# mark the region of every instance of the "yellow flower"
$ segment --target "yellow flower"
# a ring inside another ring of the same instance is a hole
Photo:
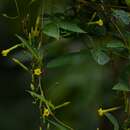
[[[38,68],[34,70],[34,75],[38,75],[37,76],[41,75],[42,72],[40,68]]]
[[[40,24],[40,16],[38,16],[36,20],[36,23],[34,29],[32,26],[31,30],[31,34],[30,34],[32,38],[37,37],[39,36],[40,32],[39,28]],[[30,37],[30,36],[29,35],[29,37]]]
[[[102,25],[104,24],[102,19],[100,19],[97,21],[89,22],[88,25],[91,25],[96,24],[100,26],[104,26]]]
[[[10,51],[10,49],[5,49],[7,50],[2,50],[1,54],[4,56],[7,56]]]
[[[101,108],[98,109],[98,114],[99,116],[103,116],[105,114],[109,112],[114,111],[120,108],[121,107],[112,107],[114,108],[104,109],[104,110]]]
[[[99,130],[99,128],[96,129]]]
[[[20,46],[22,45],[20,44],[16,44],[18,45],[15,45],[8,49],[4,50],[3,49],[1,53],[3,56],[7,56],[9,52],[15,49]]]
[[[46,108],[44,108],[43,116],[46,117],[48,117],[50,114],[49,110]]]
[[[103,26],[103,21],[104,20],[100,19],[94,23],[98,24],[99,26]]]
[[[38,29],[39,28],[34,27],[36,28],[34,30],[32,26],[31,31],[31,37],[33,38],[34,37],[38,37],[40,32]]]

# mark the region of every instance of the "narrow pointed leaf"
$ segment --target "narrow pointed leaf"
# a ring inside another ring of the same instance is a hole
[[[104,65],[110,61],[110,59],[108,55],[104,52],[100,50],[92,50],[91,52],[94,59],[98,64],[103,65]]]
[[[112,42],[108,42],[106,46],[108,47],[106,48],[125,48],[124,44],[122,43],[124,42],[118,41],[110,41]]]
[[[64,21],[60,21],[62,22],[59,22],[58,26],[63,29],[69,31],[80,33],[85,33],[85,31],[80,28],[77,24],[70,22]]]
[[[70,102],[65,102],[65,103],[55,106],[55,109],[60,109],[58,108],[64,107],[70,104]]]
[[[128,91],[126,92],[130,91],[129,87],[127,87],[129,86],[124,83],[118,82],[120,83],[118,83],[112,88],[113,90],[122,91]]]
[[[55,38],[58,40],[60,38],[60,34],[59,29],[57,24],[53,23],[48,23],[50,24],[45,25],[43,29],[43,33],[47,35],[48,36]]]
[[[106,113],[105,115],[113,125],[114,126],[114,130],[119,130],[119,124],[115,117],[111,114],[110,113]]]

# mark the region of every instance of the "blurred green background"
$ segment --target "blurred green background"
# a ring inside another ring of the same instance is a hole
[[[97,109],[101,106],[110,107],[114,105],[118,105],[116,94],[114,91],[111,91],[113,84],[114,77],[113,70],[110,65],[102,66],[98,65],[84,47],[84,43],[80,39],[71,41],[71,44],[63,41],[57,42],[50,46],[48,62],[52,59],[59,56],[63,57],[68,60],[67,58],[68,56],[66,52],[76,52],[75,54],[69,55],[69,63],[62,66],[57,66],[53,68],[48,69],[44,78],[44,83],[46,80],[46,86],[45,90],[47,94],[49,99],[56,104],[62,103],[65,101],[70,101],[71,103],[68,107],[62,108],[56,112],[57,117],[66,122],[77,130],[96,130],[96,128],[100,126],[104,128],[106,127],[101,126],[103,119],[99,119],[97,115]],[[39,122],[39,114],[36,106],[32,104],[33,99],[31,97],[25,90],[30,89],[30,82],[31,78],[30,75],[9,60],[8,58],[0,56],[0,114],[0,130],[38,130]],[[17,19],[11,19],[1,16],[4,14],[8,14],[8,16],[16,17],[17,13],[15,4],[13,0],[0,0],[0,51],[10,47],[18,42],[14,34],[22,34],[21,29],[21,20],[23,20],[28,12],[31,15],[32,23],[34,22],[38,11],[40,0],[39,0],[34,4],[30,8],[26,6],[29,2],[28,0],[18,0],[19,5],[21,14],[21,18]],[[55,0],[53,8],[57,10],[62,12],[71,2],[66,0],[63,5],[62,1]],[[46,11],[51,12],[48,5],[44,4]],[[109,123],[105,121],[108,130],[112,129],[112,126],[108,127]],[[56,4],[57,1],[58,7]],[[47,3],[51,3],[51,1]]]

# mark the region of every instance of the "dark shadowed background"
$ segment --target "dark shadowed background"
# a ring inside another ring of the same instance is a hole
[[[119,104],[114,102],[117,101],[116,94],[114,91],[110,91],[113,85],[113,74],[112,69],[110,65],[102,66],[98,65],[92,58],[90,54],[86,52],[84,44],[79,40],[74,40],[71,44],[59,42],[54,44],[50,46],[50,57],[54,58],[59,56],[67,57],[66,51],[69,52],[76,52],[75,56],[74,54],[70,55],[71,59],[71,64],[66,64],[61,67],[59,66],[47,70],[44,80],[44,83],[46,80],[46,86],[45,90],[47,93],[49,98],[56,104],[62,103],[65,101],[69,101],[72,103],[68,106],[60,109],[56,114],[58,117],[66,122],[77,130],[94,130],[102,124],[103,120],[98,118],[96,110],[101,106],[109,107],[115,105]],[[30,89],[30,82],[31,78],[29,74],[23,70],[18,66],[10,61],[10,59],[5,57],[0,56],[0,130],[38,130],[39,122],[39,116],[38,111],[36,106],[32,104],[32,99],[30,95],[25,91]],[[35,20],[36,16],[39,5],[40,2],[36,2],[30,9],[26,5],[28,4],[28,0],[18,0],[19,5],[21,14],[21,18],[17,19],[11,19],[3,16],[3,14],[7,14],[9,16],[16,17],[17,13],[15,4],[13,0],[0,0],[0,51],[4,49],[8,48],[18,43],[18,40],[15,36],[15,34],[22,34],[21,29],[21,22],[25,17],[28,11],[31,14],[32,24]],[[58,7],[53,7],[58,10],[63,11],[66,7],[69,1],[63,3],[56,0],[53,2],[58,2],[59,7],[54,3]],[[49,57],[47,62],[52,59]],[[52,12],[48,8],[48,12]],[[18,53],[18,51],[11,54]],[[81,53],[77,53],[80,51]]]

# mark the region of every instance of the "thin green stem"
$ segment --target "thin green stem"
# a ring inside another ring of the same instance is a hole
[[[17,19],[19,17],[17,16],[12,17],[7,15],[8,14],[3,13],[2,16],[8,19],[13,20]]]
[[[20,16],[20,12],[19,7],[17,1],[18,0],[14,0],[16,7],[18,16]]]
[[[40,18],[41,22],[41,26],[40,24],[41,28],[42,29],[43,27],[44,22],[43,24],[44,11],[42,6],[41,13],[41,20]],[[38,47],[39,50],[41,46],[43,41],[43,37],[42,32],[40,36],[40,41]],[[41,30],[41,31],[42,31],[42,30]]]
[[[52,115],[55,120],[56,121],[63,126],[71,130],[75,130],[74,129],[66,124],[60,120],[53,114],[54,115]]]
[[[28,71],[30,70],[22,63],[17,59],[16,58],[12,58],[13,61],[25,70]]]

